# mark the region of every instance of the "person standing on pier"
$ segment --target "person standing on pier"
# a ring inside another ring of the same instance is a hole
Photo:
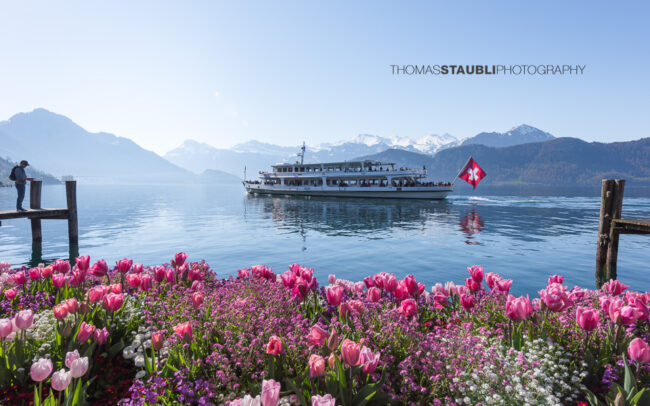
[[[24,199],[26,186],[26,181],[29,180],[30,181],[35,179],[27,177],[25,169],[29,164],[26,160],[22,160],[19,165],[15,166],[12,171],[13,178],[17,191],[17,195],[16,210],[20,212],[25,211],[22,205]]]

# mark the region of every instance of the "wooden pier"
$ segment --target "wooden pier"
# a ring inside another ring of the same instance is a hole
[[[26,218],[31,221],[33,256],[39,257],[38,253],[42,251],[42,225],[40,221],[54,219],[67,220],[68,224],[68,235],[71,255],[78,251],[78,225],[77,212],[76,189],[76,181],[65,181],[67,208],[41,208],[41,199],[42,181],[35,180],[30,182],[29,205],[29,209],[25,211],[21,212],[13,210],[0,211],[0,227],[3,220]]]
[[[619,234],[650,234],[650,219],[621,219],[625,180],[602,180],[601,205],[598,236],[596,256],[596,284],[599,288],[608,280],[617,278],[617,262],[619,239]]]

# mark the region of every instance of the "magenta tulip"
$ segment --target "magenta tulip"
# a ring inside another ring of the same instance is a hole
[[[610,280],[602,285],[601,290],[608,293],[613,296],[616,296],[620,294],[624,291],[630,287],[617,280]]]
[[[54,315],[57,320],[61,320],[65,318],[67,316],[68,312],[68,308],[66,304],[62,303],[53,307],[53,311]]]
[[[417,302],[413,299],[406,299],[401,301],[400,306],[398,310],[401,313],[406,317],[409,317],[417,315],[418,310],[417,306]]]
[[[404,279],[404,284],[407,290],[410,295],[415,295],[418,291],[418,285],[416,280],[414,276],[412,275],[407,275]]]
[[[41,269],[41,273],[44,279],[45,278],[50,278],[53,274],[54,270],[54,266],[53,268],[52,264]]]
[[[476,300],[474,296],[473,295],[463,294],[460,298],[460,302],[463,309],[468,310],[472,309],[475,305],[476,304]]]
[[[141,282],[141,276],[138,274],[133,273],[131,274],[126,275],[126,279],[128,284],[131,288],[136,288],[140,286]]]
[[[52,275],[52,280],[53,286],[57,289],[58,289],[62,288],[65,284],[66,278],[65,280],[65,275],[61,274],[56,274]]]
[[[116,311],[120,309],[123,303],[124,299],[123,294],[108,293],[110,294],[105,295],[103,299],[103,306],[108,310],[112,311]]]
[[[330,284],[334,284],[336,281],[336,276],[333,274],[329,274],[328,277],[328,281]]]
[[[539,292],[540,297],[541,301],[550,311],[557,312],[561,312],[568,308],[572,304],[568,296],[562,286],[558,284],[550,284],[546,289]]]
[[[155,266],[153,269],[154,277],[155,281],[159,283],[160,283],[165,280],[165,276],[166,276],[165,272],[165,268],[162,266]]]
[[[469,266],[468,270],[470,274],[473,281],[480,285],[483,279],[483,267],[481,266],[475,265],[470,267]]]
[[[12,288],[5,290],[4,294],[7,299],[12,300],[17,296],[17,291],[16,287],[12,287]]]
[[[100,329],[96,329],[93,336],[93,340],[97,345],[101,345],[106,343],[108,339],[109,335],[109,332],[105,326],[104,328]]]
[[[554,283],[562,284],[564,279],[564,277],[559,275],[553,275],[549,277],[548,281],[548,285],[550,285]]]
[[[84,272],[88,271],[90,262],[90,257],[88,256],[81,256],[75,258],[75,262],[76,264],[78,269]]]
[[[478,282],[471,278],[465,278],[466,287],[472,292],[477,292],[479,289],[480,291],[480,282]]]
[[[506,313],[507,317],[514,321],[528,318],[533,312],[532,306],[528,297],[523,297],[516,298],[509,294],[506,304]]]
[[[373,354],[368,347],[364,346],[360,352],[360,358],[359,363],[364,366],[362,369],[364,373],[369,374],[374,372],[377,368],[380,357],[380,353]]]
[[[176,266],[182,266],[187,258],[188,255],[187,254],[183,252],[180,252],[175,254],[174,262]]]
[[[381,296],[381,292],[378,288],[374,287],[370,287],[367,292],[367,296],[370,301],[373,302],[377,302],[379,301]]]
[[[102,277],[106,275],[108,272],[108,267],[104,259],[101,259],[92,265],[89,270],[91,274],[98,277]]]
[[[486,283],[489,288],[492,289],[494,288],[496,281],[500,280],[501,278],[498,274],[490,272],[485,275],[485,277]]]
[[[592,331],[598,326],[600,315],[599,311],[597,309],[587,308],[579,306],[576,312],[576,319],[577,323],[583,330],[588,331]]]
[[[153,286],[153,278],[150,274],[146,273],[143,273],[141,277],[141,282],[140,286],[143,291],[149,291]]]
[[[41,273],[39,268],[30,268],[28,272],[30,279],[35,280],[40,279],[41,277]]]
[[[58,259],[54,261],[53,266],[56,273],[60,273],[64,274],[70,271],[70,263],[66,260],[58,260]]]
[[[272,355],[278,355],[282,352],[283,348],[283,343],[279,336],[273,335],[269,338],[269,341],[266,348],[266,353]]]
[[[133,272],[137,274],[139,274],[143,272],[144,268],[143,264],[137,263],[135,264],[133,264],[132,271]]]
[[[71,298],[65,301],[65,303],[68,309],[68,312],[72,313],[76,313],[79,310],[80,306],[78,302],[75,298]]]
[[[27,281],[27,277],[25,273],[26,272],[19,271],[21,272],[17,272],[13,275],[13,279],[15,283],[21,285],[26,283]]]
[[[407,299],[411,296],[405,282],[403,280],[398,282],[396,287],[393,293],[396,298],[402,300]]]
[[[124,258],[116,262],[117,269],[119,273],[126,274],[129,270],[130,272],[133,262],[133,260]]]

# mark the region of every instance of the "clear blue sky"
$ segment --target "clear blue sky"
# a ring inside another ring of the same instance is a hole
[[[416,137],[447,132],[462,138],[483,131],[503,131],[523,122],[560,136],[572,136],[591,141],[627,140],[650,136],[650,6],[649,2],[541,1],[348,2],[261,1],[257,2],[69,1],[5,1],[0,6],[0,120],[39,107],[66,115],[90,131],[105,131],[133,139],[146,148],[162,153],[191,138],[224,148],[252,138],[285,145],[312,144],[349,138],[359,133]],[[392,76],[390,64],[586,64],[584,76],[486,77]]]

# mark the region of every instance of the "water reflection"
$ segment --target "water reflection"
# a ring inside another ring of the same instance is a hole
[[[484,223],[479,212],[475,209],[471,210],[461,217],[460,224],[460,230],[466,235],[465,243],[469,245],[476,245],[480,243],[475,240],[474,235],[480,233],[484,226]]]
[[[313,230],[328,236],[362,236],[369,239],[380,239],[389,238],[393,229],[411,230],[416,229],[424,229],[436,223],[449,223],[453,205],[446,201],[435,202],[427,201],[412,201],[381,199],[349,199],[314,197],[310,198],[298,197],[277,197],[258,195],[249,195],[246,200],[247,210],[258,211],[275,223],[277,227],[284,230],[302,233],[306,230]]]

